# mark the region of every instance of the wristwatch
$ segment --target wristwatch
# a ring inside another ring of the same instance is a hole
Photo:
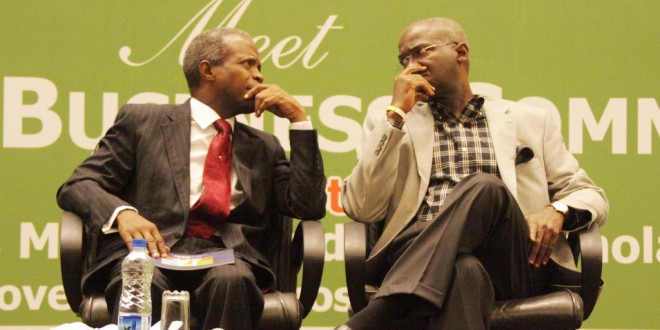
[[[562,202],[556,201],[550,204],[557,212],[558,212],[565,216],[569,210],[568,206]]]

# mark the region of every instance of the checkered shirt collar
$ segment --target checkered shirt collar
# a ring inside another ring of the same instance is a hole
[[[457,118],[447,106],[437,102],[429,102],[429,105],[433,113],[434,119],[438,121],[459,122],[463,123],[470,122],[485,118],[485,113],[483,109],[484,98],[479,95],[474,95],[472,99],[469,101],[461,112],[460,116]]]

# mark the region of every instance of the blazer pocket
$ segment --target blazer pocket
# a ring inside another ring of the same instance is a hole
[[[517,173],[519,174],[528,172],[543,166],[541,165],[543,165],[539,159],[540,158],[532,158],[530,161],[520,164],[515,167]]]

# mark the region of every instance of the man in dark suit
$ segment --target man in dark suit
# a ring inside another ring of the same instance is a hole
[[[232,247],[236,258],[235,264],[202,270],[181,272],[158,269],[154,271],[152,290],[154,323],[160,316],[160,297],[163,290],[187,290],[191,292],[193,328],[252,329],[263,310],[262,290],[268,289],[274,282],[274,275],[265,258],[258,250],[264,244],[269,223],[281,219],[281,215],[302,219],[321,219],[325,213],[325,179],[316,131],[312,129],[304,109],[292,96],[277,86],[264,84],[258,50],[250,37],[244,32],[234,29],[215,29],[200,33],[192,42],[185,53],[184,72],[192,98],[181,105],[126,105],[120,110],[115,123],[101,140],[93,154],[77,167],[72,175],[58,190],[57,200],[60,207],[80,215],[85,221],[88,246],[92,254],[86,257],[89,265],[83,277],[83,291],[93,280],[107,283],[106,298],[116,321],[121,285],[121,261],[131,248],[132,238],[147,239],[149,252],[154,259],[171,253],[200,253]],[[228,216],[193,211],[205,189],[205,163],[207,153],[216,133],[213,123],[222,118],[231,126],[230,210]],[[290,121],[291,163],[287,160],[285,152],[276,137],[237,122],[234,116],[253,112],[260,117],[265,110]],[[214,229],[209,236],[199,235],[200,222]]]

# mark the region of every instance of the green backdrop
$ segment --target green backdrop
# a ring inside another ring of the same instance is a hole
[[[658,309],[660,248],[659,204],[660,114],[658,103],[660,36],[658,0],[638,1],[264,1],[179,0],[175,1],[22,1],[0,2],[0,80],[2,101],[0,167],[2,226],[0,248],[0,330],[18,326],[49,326],[78,320],[66,305],[61,284],[58,251],[59,210],[55,202],[55,191],[85,157],[110,124],[120,105],[129,102],[175,103],[185,101],[187,90],[179,63],[182,50],[196,30],[230,25],[250,32],[260,46],[266,83],[276,83],[300,98],[319,132],[328,178],[328,215],[324,220],[327,237],[327,262],[316,308],[304,322],[305,327],[332,327],[347,318],[347,299],[343,271],[343,254],[336,248],[342,241],[342,223],[350,220],[340,212],[339,184],[355,163],[355,149],[359,142],[361,121],[369,108],[387,104],[394,78],[400,70],[396,58],[399,33],[411,20],[434,16],[452,17],[464,26],[471,44],[471,78],[478,92],[537,105],[556,111],[567,145],[594,180],[605,189],[612,205],[609,220],[603,229],[605,290],[585,328],[660,328]],[[247,119],[251,124],[286,138],[287,125],[268,116],[263,120]]]

